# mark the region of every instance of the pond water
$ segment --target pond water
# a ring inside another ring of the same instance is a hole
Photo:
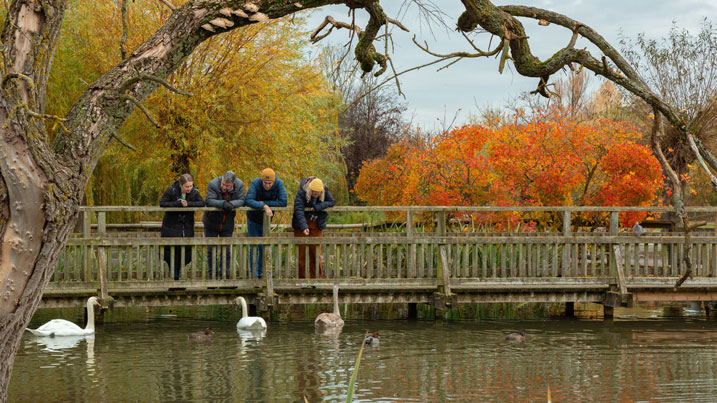
[[[549,392],[553,402],[602,401],[713,401],[717,398],[717,321],[703,318],[657,319],[632,318],[603,321],[555,319],[530,321],[349,321],[337,338],[316,334],[311,322],[271,323],[265,335],[237,332],[234,322],[167,318],[144,322],[110,323],[100,326],[95,336],[74,338],[38,338],[26,333],[22,340],[13,371],[9,392],[10,402],[65,401],[196,401],[265,402],[344,401],[358,351],[366,331],[380,331],[380,347],[366,349],[361,361],[354,401],[367,402],[406,401],[427,402],[459,401],[476,402],[547,401]],[[214,332],[210,342],[190,341],[186,335],[210,327]],[[507,333],[526,329],[526,342],[508,342],[503,339]]]

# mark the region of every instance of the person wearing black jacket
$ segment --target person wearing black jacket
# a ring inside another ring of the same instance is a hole
[[[198,190],[194,185],[192,176],[188,174],[183,174],[165,191],[160,201],[160,207],[204,207],[204,201]],[[194,237],[194,211],[178,212],[180,211],[169,211],[164,214],[161,230],[161,237]],[[173,271],[175,280],[179,279],[180,271],[182,267],[182,263],[187,264],[191,262],[192,258],[192,247],[164,246],[164,259]],[[172,254],[174,257],[172,266]],[[175,253],[170,252],[173,248]]]
[[[335,201],[321,180],[312,176],[301,180],[295,199],[292,223],[295,237],[322,237],[322,232],[325,227],[328,213],[324,210],[335,205]],[[306,265],[306,254],[307,248],[309,253],[309,278],[322,278],[322,265],[320,259],[320,245],[299,245],[299,278],[307,278]]]
[[[231,171],[227,171],[222,177],[215,178],[209,182],[206,194],[206,206],[221,208],[221,211],[206,211],[203,216],[204,230],[205,237],[229,237],[233,235],[235,215],[235,208],[244,206],[245,194],[243,182]],[[208,278],[213,279],[222,278],[222,271],[228,269],[231,256],[229,247],[215,248],[210,245],[208,249]],[[218,271],[213,270],[217,261]]]

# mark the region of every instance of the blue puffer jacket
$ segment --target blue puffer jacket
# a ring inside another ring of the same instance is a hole
[[[263,209],[264,205],[271,207],[283,207],[287,206],[287,195],[283,181],[276,175],[273,185],[269,190],[265,190],[261,178],[257,178],[251,181],[245,200],[245,205],[252,208],[259,210]],[[263,224],[263,211],[247,211],[247,219],[258,224]]]
[[[301,180],[300,185],[295,198],[294,205],[294,210],[292,220],[292,227],[296,230],[302,231],[308,228],[307,220],[317,221],[319,229],[323,230],[326,226],[326,221],[328,213],[324,210],[335,205],[335,201],[325,185],[324,190],[318,198],[308,198],[309,190],[308,188],[309,184],[315,177],[308,177]],[[305,211],[306,208],[311,208],[311,211]]]

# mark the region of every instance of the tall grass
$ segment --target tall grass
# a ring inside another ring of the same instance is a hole
[[[346,398],[346,402],[352,402],[354,393],[355,385],[360,364],[363,351],[365,344],[364,340],[368,337],[368,330],[361,342],[361,345],[351,377]]]

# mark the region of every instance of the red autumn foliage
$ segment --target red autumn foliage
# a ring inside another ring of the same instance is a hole
[[[360,198],[373,205],[503,205],[546,206],[569,205],[643,206],[653,204],[663,181],[659,164],[646,146],[634,142],[639,136],[626,123],[604,120],[588,124],[579,123],[560,116],[540,115],[527,124],[505,124],[496,129],[475,125],[461,127],[427,140],[414,139],[398,143],[390,148],[385,158],[364,163],[354,190]],[[479,222],[505,222],[505,215],[473,215]],[[644,214],[622,214],[622,225],[630,225],[644,218]],[[582,217],[588,221],[596,217]]]

